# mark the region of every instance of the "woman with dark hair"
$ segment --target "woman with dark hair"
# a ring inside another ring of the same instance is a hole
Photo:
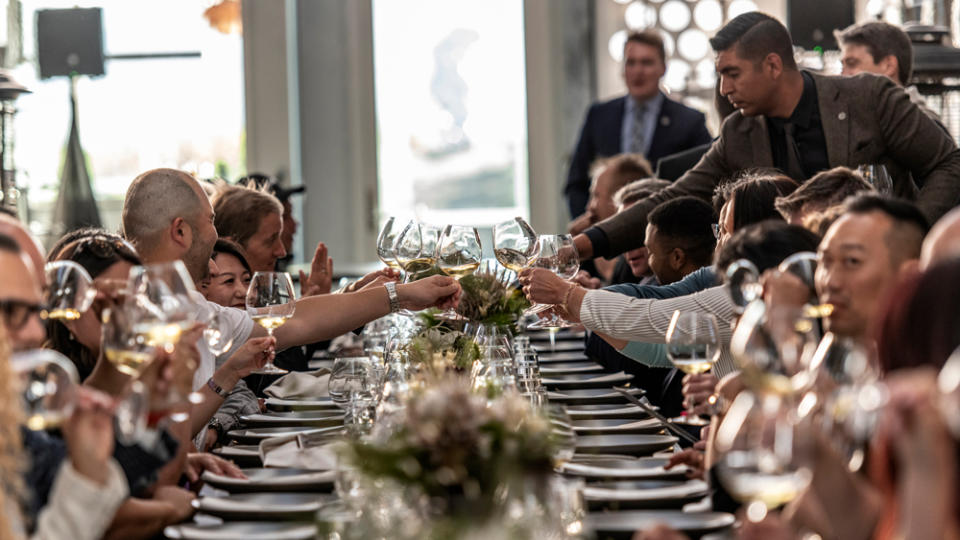
[[[217,268],[216,275],[211,275],[203,294],[207,300],[224,306],[245,309],[245,296],[251,280],[252,271],[239,244],[227,239],[221,238],[215,243],[212,258]]]
[[[58,241],[50,251],[49,261],[67,260],[75,262],[84,268],[102,288],[110,288],[114,285],[125,283],[132,267],[142,264],[133,247],[120,237],[97,229],[83,229],[73,232]],[[72,360],[77,368],[81,381],[86,380],[92,373],[96,365],[100,347],[100,318],[107,299],[102,295],[98,295],[90,309],[74,321],[46,319],[48,341],[47,347],[57,350]]]
[[[725,239],[734,232],[748,225],[771,219],[783,221],[782,217],[775,207],[776,198],[788,195],[800,186],[796,181],[776,171],[757,170],[743,173],[736,180],[719,186],[714,193],[713,202],[714,207],[720,217],[717,233],[718,249]]]

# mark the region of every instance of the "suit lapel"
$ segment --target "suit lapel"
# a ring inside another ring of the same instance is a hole
[[[851,122],[849,115],[848,104],[834,78],[811,74],[814,78],[817,92],[822,128],[826,142],[829,166],[834,167],[849,164],[849,150]]]
[[[653,134],[653,138],[647,156],[651,163],[651,166],[656,167],[655,159],[662,156],[664,152],[663,148],[673,143],[668,137],[677,130],[671,130],[670,127],[674,120],[671,100],[664,96],[659,110],[657,116]]]
[[[603,149],[603,155],[610,156],[620,154],[622,149],[622,141],[623,119],[625,107],[625,101],[628,97],[621,97],[614,101],[613,106],[609,108],[610,116],[602,125],[615,126],[615,129],[609,129],[608,133],[610,137],[607,142],[610,146]]]

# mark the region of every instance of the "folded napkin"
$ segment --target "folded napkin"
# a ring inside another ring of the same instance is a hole
[[[329,385],[330,369],[322,368],[315,371],[307,372],[291,372],[278,379],[263,391],[268,396],[282,399],[297,398],[316,398],[329,396]]]
[[[337,459],[334,444],[330,442],[329,433],[319,438],[316,434],[299,434],[262,440],[259,447],[260,456],[264,467],[305,469],[314,470],[336,470]]]

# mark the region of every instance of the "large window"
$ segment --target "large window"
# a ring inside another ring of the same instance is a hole
[[[211,3],[192,0],[23,0],[24,52],[31,60],[36,54],[35,10],[48,8],[103,7],[104,49],[106,54],[163,53],[199,50],[201,58],[126,60],[106,60],[106,76],[95,78],[81,77],[78,84],[80,133],[103,223],[107,228],[116,229],[125,189],[137,174],[154,167],[175,167],[194,173],[201,178],[223,175],[233,179],[244,172],[244,111],[242,37],[218,33],[204,20],[203,11]],[[35,62],[29,61],[14,69],[14,77],[34,92],[20,97],[17,104],[15,160],[18,168],[18,184],[26,188],[32,228],[42,236],[50,223],[50,211],[56,197],[69,123],[69,83],[64,77],[41,80]]]
[[[379,181],[379,203],[382,216],[401,215],[436,223],[488,224],[515,216],[528,214],[526,105],[522,2],[515,0],[373,0],[374,55]]]

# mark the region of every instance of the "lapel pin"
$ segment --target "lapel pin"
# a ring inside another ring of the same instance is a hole
[[[663,115],[660,119],[660,124],[665,127],[669,126],[671,122],[669,117]]]
[[[846,112],[840,112],[838,115],[838,119],[842,121],[843,120],[845,120],[847,116]]]

